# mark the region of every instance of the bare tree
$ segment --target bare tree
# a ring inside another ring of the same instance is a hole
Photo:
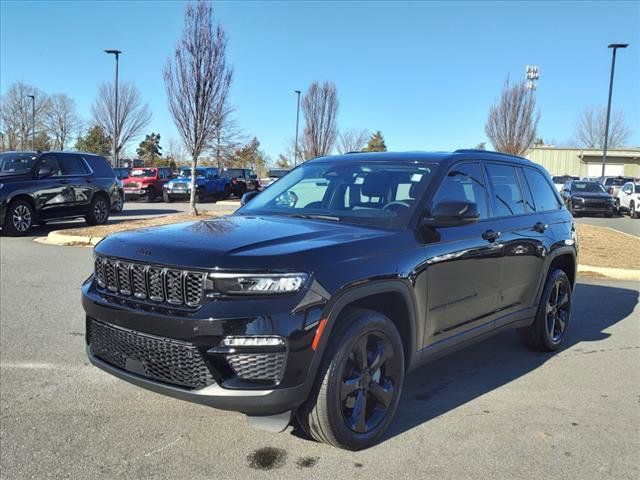
[[[45,114],[49,107],[49,100],[46,94],[38,89],[22,82],[16,82],[10,86],[7,92],[0,100],[0,121],[2,125],[3,137],[5,145],[8,150],[23,150],[31,148],[32,130],[35,137],[42,131],[43,127]],[[35,125],[32,125],[32,99],[27,95],[35,95]]]
[[[49,107],[45,114],[45,129],[53,141],[53,149],[63,150],[67,141],[73,133],[77,131],[78,127],[81,123],[77,113],[75,101],[65,94],[55,94],[50,97],[50,102]]]
[[[233,116],[235,109],[228,105],[227,101],[223,101],[217,114],[213,143],[211,149],[214,155],[218,169],[229,166],[235,152],[242,144],[244,140],[242,130]]]
[[[348,130],[341,131],[338,137],[338,143],[337,148],[338,152],[342,154],[355,151],[361,151],[368,141],[370,134],[366,129],[346,129]]]
[[[191,185],[190,212],[197,216],[195,201],[195,171],[199,157],[205,148],[209,148],[215,140],[216,126],[220,124],[220,115],[227,98],[232,81],[232,69],[227,65],[226,58],[227,38],[221,25],[214,26],[212,6],[202,1],[193,4],[188,4],[185,11],[185,20],[182,36],[175,49],[173,56],[168,59],[164,71],[165,86],[170,110],[177,128],[191,157],[192,178]]]
[[[579,117],[576,125],[575,138],[575,143],[584,148],[602,150],[604,145],[604,141],[606,120],[606,107],[596,108],[591,107],[584,110]],[[630,135],[630,130],[626,124],[622,111],[612,111],[610,120],[608,142],[608,148],[614,148],[624,146]]]
[[[114,126],[117,126],[116,149],[114,163],[119,158],[119,154],[131,140],[139,136],[151,121],[151,112],[147,103],[143,104],[140,91],[133,83],[123,82],[118,85],[118,119],[115,118],[115,92],[113,83],[100,83],[98,94],[92,105],[91,110],[94,122],[102,127],[105,133],[113,138],[115,131]]]
[[[517,155],[522,155],[528,150],[535,140],[540,114],[536,109],[536,103],[534,91],[529,89],[522,83],[517,83],[511,86],[507,77],[500,97],[497,102],[491,106],[485,129],[487,136],[497,151]]]
[[[313,82],[304,96],[302,102],[302,111],[306,122],[303,135],[302,143],[305,159],[313,158],[330,154],[336,141],[337,133],[336,117],[338,112],[339,104],[335,83],[324,81],[321,86],[318,82]]]

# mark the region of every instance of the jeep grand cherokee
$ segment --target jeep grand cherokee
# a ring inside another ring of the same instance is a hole
[[[452,350],[505,329],[517,329],[527,346],[551,352],[562,344],[570,318],[577,249],[574,224],[545,170],[527,160],[485,151],[460,150],[452,153],[361,153],[319,158],[304,163],[252,199],[231,216],[120,233],[108,237],[95,247],[95,272],[82,287],[88,357],[94,365],[136,385],[181,399],[245,413],[259,426],[279,430],[294,420],[313,438],[342,448],[359,449],[375,443],[389,426],[397,409],[406,372]]]

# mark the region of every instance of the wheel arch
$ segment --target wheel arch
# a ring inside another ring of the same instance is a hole
[[[103,197],[107,202],[109,209],[112,207],[110,196],[104,191],[102,190],[97,190],[93,195],[91,202],[93,202],[93,199],[99,196]]]
[[[28,202],[34,211],[37,217],[38,212],[36,211],[35,202],[34,200],[29,194],[25,193],[17,193],[7,199],[7,206],[9,206],[16,201],[21,200]]]
[[[575,285],[577,273],[577,257],[575,247],[571,246],[565,246],[554,249],[547,257],[544,269],[544,275],[541,276],[537,292],[535,305],[539,304],[547,278],[554,269],[559,268],[566,272],[573,289]]]
[[[383,280],[347,289],[334,299],[325,307],[322,317],[326,319],[326,325],[318,346],[320,357],[323,357],[330,339],[335,328],[340,325],[340,318],[350,309],[357,308],[373,310],[386,316],[396,325],[402,339],[406,365],[408,369],[415,361],[417,349],[417,338],[419,329],[417,323],[415,301],[410,287],[403,280]]]

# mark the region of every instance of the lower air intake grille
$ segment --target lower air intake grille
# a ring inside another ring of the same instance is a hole
[[[123,329],[91,319],[87,319],[87,337],[91,350],[95,356],[110,364],[157,381],[189,388],[202,388],[215,382],[210,372],[196,347],[190,343],[148,335]]]
[[[227,355],[227,361],[238,377],[249,380],[259,380],[279,382],[281,379],[286,358],[286,352],[272,352],[268,353],[259,353],[231,354]]]

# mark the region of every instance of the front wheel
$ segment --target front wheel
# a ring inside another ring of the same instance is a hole
[[[96,195],[93,199],[90,206],[89,211],[85,219],[86,223],[89,225],[101,225],[106,223],[108,219],[109,215],[109,206],[107,200],[101,195]]]
[[[332,332],[331,339],[326,351],[316,384],[306,404],[296,413],[299,424],[314,439],[343,449],[358,450],[371,446],[385,433],[395,414],[399,401],[404,379],[404,353],[402,341],[396,327],[390,319],[376,311],[355,309],[340,319],[340,324],[345,326],[336,332]]]
[[[563,270],[559,269],[549,272],[534,321],[530,326],[518,329],[518,333],[525,344],[532,349],[543,351],[553,351],[558,349],[564,340],[571,315],[572,293],[571,283]]]
[[[23,200],[16,200],[12,202],[7,210],[4,227],[4,232],[11,236],[20,236],[28,234],[33,226],[35,214],[31,204]]]
[[[147,202],[152,203],[155,201],[156,197],[156,192],[155,188],[151,187],[149,187],[147,191],[146,198]]]
[[[224,189],[222,197],[225,200],[229,199],[231,195],[231,189],[229,185],[228,184],[224,186]]]
[[[172,203],[173,201],[172,197],[166,192],[164,192],[163,195],[163,201],[166,203]]]
[[[635,202],[631,201],[629,207],[629,214],[630,218],[635,219],[639,218],[640,216],[640,212],[636,205],[635,206]]]

